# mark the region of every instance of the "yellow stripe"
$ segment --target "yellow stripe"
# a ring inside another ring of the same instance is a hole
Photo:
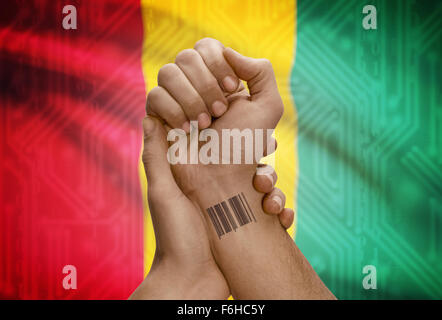
[[[157,74],[161,66],[173,61],[178,52],[187,48],[192,48],[196,41],[205,37],[215,38],[245,55],[257,58],[267,58],[272,62],[275,72],[280,92],[285,105],[284,115],[275,133],[278,144],[275,161],[278,178],[277,186],[287,195],[287,206],[295,209],[298,162],[296,143],[296,114],[290,91],[290,74],[295,55],[296,1],[258,1],[254,0],[240,1],[229,0],[211,1],[202,0],[194,1],[172,0],[141,0],[144,31],[144,38],[142,64],[147,90],[157,85]],[[149,273],[155,250],[155,241],[152,224],[148,211],[146,195],[146,182],[141,161],[140,164],[140,177],[143,190],[145,208],[145,274]],[[294,236],[294,227],[290,227],[289,233]]]

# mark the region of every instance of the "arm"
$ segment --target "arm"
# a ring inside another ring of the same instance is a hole
[[[251,172],[241,177],[229,178],[212,182],[211,186],[207,188],[211,192],[197,191],[193,198],[203,210],[232,196],[243,192],[258,222],[244,225],[237,230],[219,238],[212,223],[206,214],[206,218],[214,256],[228,283],[233,296],[238,299],[334,299],[334,297],[316,274],[293,240],[285,231],[280,228],[278,220],[273,216],[266,215],[261,206],[262,195],[258,193],[245,183],[237,182],[250,180]]]
[[[334,297],[321,281],[290,237],[280,228],[278,219],[273,216],[268,216],[261,207],[262,195],[255,192],[248,183],[256,169],[256,165],[182,165],[171,166],[174,176],[181,189],[198,207],[206,222],[213,254],[228,283],[234,298],[243,299],[333,299]],[[239,85],[235,97],[229,100],[228,109],[221,118],[204,121],[204,128],[209,127],[221,134],[221,130],[234,128],[271,129],[275,127],[281,117],[283,109],[272,68],[268,61],[244,57],[230,49],[224,50],[217,41],[210,43],[210,39],[205,41],[206,47],[199,41],[197,49],[206,64],[209,57],[218,56],[209,54],[211,50],[222,50],[229,69],[239,78],[247,81],[249,92]],[[205,109],[204,101],[208,107],[213,106],[214,95],[207,94],[207,90],[200,94],[200,88],[213,88],[214,81],[210,80],[211,86],[197,83],[198,79],[212,79],[206,75],[199,77],[194,76],[206,71],[201,66],[201,59],[196,58],[195,52],[187,50],[184,54],[179,55],[178,67],[168,67],[160,70],[159,85],[164,87],[164,95],[161,99],[157,96],[152,101],[151,108],[159,114],[165,114],[166,108],[176,108],[184,113],[182,118],[190,120],[202,120],[196,117],[201,111],[197,112],[190,110],[196,106],[188,101],[200,101],[199,110]],[[206,210],[238,194],[243,194],[256,218],[256,222],[243,225],[234,232],[229,232],[222,235],[216,232],[217,228]],[[217,82],[221,84],[224,74],[220,72],[223,62],[216,63],[211,62],[206,68],[210,70]],[[165,116],[164,120],[173,126],[173,122]],[[184,79],[185,84],[178,83],[179,78]],[[196,62],[199,68],[191,68]],[[193,79],[191,84],[185,79]]]
[[[203,190],[196,190],[193,198],[203,210],[230,197],[235,194],[243,193],[256,217],[257,222],[244,225],[238,232],[230,233],[220,238],[216,236],[213,224],[207,223],[211,227],[209,232],[215,258],[229,284],[233,296],[240,299],[334,299],[334,297],[319,278],[294,242],[285,231],[280,228],[276,218],[266,215],[261,207],[261,195],[255,192],[252,187],[245,182],[249,180],[255,169],[253,165],[240,167],[234,175],[224,174],[220,179],[208,181],[210,193]],[[244,127],[246,122],[250,127],[267,128],[274,128],[281,115],[282,104],[271,65],[268,61],[249,58],[243,56],[230,49],[224,49],[225,57],[237,76],[247,82],[251,97],[247,100],[237,100],[230,107],[229,112],[235,113],[247,109],[248,113],[243,116],[250,118],[250,122],[243,118],[242,122],[238,122],[237,126]],[[212,170],[219,170],[215,166]]]
[[[209,239],[198,209],[181,191],[176,184],[166,158],[167,146],[164,127],[157,119],[147,117],[143,122],[144,135],[143,162],[148,182],[148,200],[156,238],[157,246],[152,267],[148,275],[131,296],[130,299],[225,299],[229,294],[229,289],[225,280],[214,260],[210,250]],[[268,208],[267,212],[280,218],[283,227],[287,228],[293,223],[293,211],[289,209],[280,210],[272,208],[270,198],[272,194],[277,193],[284,198],[284,194],[273,187],[276,180],[276,174],[272,168],[267,166],[261,166],[253,178],[253,188],[262,194],[267,193],[268,199],[263,201],[263,207]]]

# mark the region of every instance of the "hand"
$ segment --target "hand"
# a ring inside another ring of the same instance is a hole
[[[153,118],[147,118],[142,122],[145,135],[143,157],[143,161],[148,181],[148,200],[157,242],[157,248],[151,271],[148,276],[132,295],[130,299],[225,299],[229,294],[227,283],[216,264],[210,251],[209,242],[203,220],[200,215],[198,209],[181,191],[177,186],[171,173],[169,164],[166,159],[167,145],[164,128],[159,121]],[[263,206],[269,214],[279,214],[281,224],[287,229],[293,222],[293,211],[287,208],[282,210],[275,206],[272,196],[278,195],[282,200],[282,208],[285,202],[285,196],[280,190],[273,188],[277,178],[273,168],[262,164],[258,169],[253,181],[253,185],[258,192],[267,193],[263,202]]]
[[[143,120],[144,140],[144,146],[142,158],[148,183],[148,201],[155,233],[156,243],[155,257],[149,274],[143,282],[132,295],[131,299],[225,299],[229,294],[229,289],[223,276],[216,264],[212,256],[205,227],[197,208],[180,190],[174,180],[166,155],[168,148],[165,129],[157,119],[147,117]]]
[[[228,283],[233,297],[243,299],[297,299],[325,299],[334,298],[318,277],[290,237],[279,227],[276,219],[266,215],[261,205],[262,196],[250,187],[248,182],[256,170],[257,162],[252,164],[230,165],[217,164],[177,165],[172,166],[173,174],[181,190],[198,205],[205,219],[213,254]],[[229,96],[229,108],[221,118],[204,122],[204,127],[209,126],[217,132],[220,138],[222,129],[274,129],[282,115],[283,105],[277,89],[276,82],[270,62],[266,60],[245,57],[229,48],[222,49],[224,58],[237,76],[241,79],[247,81],[249,91],[242,89]],[[180,69],[186,76],[192,72],[192,63],[195,59],[189,59],[186,68],[168,65],[159,72],[159,85],[164,87],[160,95],[148,96],[148,107],[154,110],[167,110],[172,100],[176,101],[173,110],[182,110],[187,115],[190,107],[205,93],[200,90],[212,86],[202,83],[195,84],[197,77],[190,83],[191,76],[178,78],[175,70]],[[221,209],[230,204],[231,211],[235,212],[241,227],[233,232],[228,214],[229,208]],[[185,54],[195,56],[196,52],[187,50]],[[167,115],[173,118],[177,111]],[[164,117],[168,125],[173,122]],[[173,87],[167,82],[174,82]]]
[[[253,59],[242,56],[230,49],[225,49],[219,41],[212,39],[202,39],[195,46],[195,50],[188,49],[179,53],[174,64],[167,64],[160,69],[158,76],[159,86],[152,89],[149,93],[147,99],[147,113],[162,118],[170,128],[178,128],[184,125],[185,131],[189,131],[188,121],[198,119],[199,128],[211,128],[217,130],[221,137],[221,129],[273,129],[282,115],[283,109],[282,101],[279,95],[270,62],[264,59]],[[248,176],[255,171],[255,165],[249,166],[248,171],[244,171],[241,166],[218,166],[204,165],[186,166],[175,165],[173,170],[179,186],[188,195],[195,194],[196,189],[210,181],[216,181],[219,177],[236,176],[238,168]],[[217,85],[228,82],[236,83],[229,88],[237,87],[227,95],[229,109],[220,119],[211,118],[207,121],[200,121],[201,117],[196,114],[205,108],[210,109],[216,101],[227,102],[220,98],[223,90]],[[236,74],[248,81],[250,94],[238,80]],[[270,142],[263,141],[265,147]]]
[[[223,45],[217,40],[206,38],[197,42],[194,49],[184,50],[178,54],[174,63],[167,64],[162,67],[158,75],[158,87],[153,88],[149,93],[147,101],[148,114],[164,119],[171,128],[182,128],[189,133],[191,119],[198,122],[199,128],[203,129],[209,127],[213,117],[219,117],[227,111],[228,105],[228,97],[233,94],[244,90],[244,86],[239,80],[234,72],[223,56]]]

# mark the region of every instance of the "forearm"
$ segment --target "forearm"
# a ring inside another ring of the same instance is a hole
[[[193,197],[203,211],[209,230],[213,254],[229,285],[233,296],[239,299],[334,299],[334,297],[318,277],[294,242],[281,226],[277,217],[268,215],[263,212],[261,204],[262,194],[256,192],[250,184],[249,174],[253,175],[253,170],[243,176],[235,176],[235,181],[229,181],[230,177],[220,179],[216,182],[212,181],[208,189],[217,190],[213,192],[196,192]],[[245,205],[253,212],[256,222],[251,218],[251,222],[237,228],[236,231],[227,232],[219,237],[206,209],[241,193],[244,198]]]
[[[192,270],[188,270],[184,266],[180,266],[172,261],[164,261],[158,264],[154,264],[148,275],[128,299],[134,300],[203,300],[207,299],[211,300],[224,299],[228,297],[220,294],[220,289],[215,281],[212,281],[213,275],[209,271],[205,274],[203,270],[197,274]]]

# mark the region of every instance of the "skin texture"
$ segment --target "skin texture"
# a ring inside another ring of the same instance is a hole
[[[216,264],[212,256],[206,231],[198,209],[182,192],[178,187],[172,175],[166,156],[168,146],[165,129],[158,120],[146,119],[143,121],[144,137],[143,161],[148,182],[148,201],[156,238],[156,252],[151,270],[148,276],[132,295],[131,299],[225,299],[229,294],[229,288],[222,274]]]
[[[290,237],[281,227],[282,222],[285,226],[290,218],[290,211],[282,210],[285,197],[279,189],[272,190],[263,198],[262,193],[257,192],[250,183],[257,169],[258,163],[232,165],[199,164],[191,165],[174,165],[170,168],[155,169],[162,177],[165,169],[167,178],[173,176],[179,189],[184,193],[197,210],[203,219],[210,249],[204,247],[205,252],[211,251],[218,267],[221,271],[233,296],[238,299],[335,299],[321,281]],[[272,67],[268,60],[244,57],[230,48],[224,48],[219,41],[211,39],[203,39],[196,44],[195,49],[179,55],[176,64],[169,64],[160,70],[158,81],[160,86],[148,95],[148,114],[162,118],[166,128],[171,127],[189,129],[187,124],[188,120],[197,120],[200,127],[205,128],[209,127],[221,134],[221,129],[274,129],[283,113],[283,104],[279,94]],[[240,193],[244,194],[258,222],[244,225],[235,232],[230,232],[219,239],[205,209]],[[229,105],[223,108],[221,117],[207,119],[209,114],[213,116],[219,97],[215,84],[221,89]],[[213,78],[206,74],[200,78],[190,75],[209,71]],[[246,80],[248,91],[238,80]],[[277,211],[281,212],[277,216],[268,214]],[[201,60],[206,64],[206,69],[201,67]],[[202,59],[197,59],[195,54],[199,54]],[[176,237],[163,242],[174,241]]]
[[[166,156],[167,149],[166,132],[163,126],[158,120],[146,118],[143,122],[143,128],[145,133],[144,142],[143,161],[148,182],[148,200],[156,237],[157,247],[153,264],[150,273],[130,297],[132,299],[225,299],[231,294],[226,281],[213,258],[210,248],[209,240],[206,230],[205,221],[202,217],[199,210],[182,192],[178,187],[172,175]],[[268,194],[263,197],[263,206],[272,206],[272,200],[266,196],[273,192],[276,181],[276,174],[270,166],[261,166],[261,170],[257,172],[251,184],[259,192]],[[281,214],[281,225],[287,229],[293,222],[293,211],[289,209],[274,208],[270,213],[276,215]]]

